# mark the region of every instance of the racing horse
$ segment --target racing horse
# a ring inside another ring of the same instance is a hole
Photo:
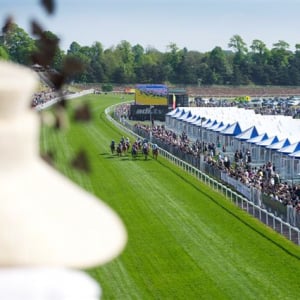
[[[125,154],[128,153],[128,152],[130,148],[130,142],[121,141],[119,145],[120,145],[121,151],[121,152]]]
[[[145,158],[145,160],[147,160],[149,153],[149,147],[148,143],[144,143],[142,147],[142,152]]]
[[[152,157],[157,160],[158,154],[158,148],[156,147],[152,149]]]
[[[133,160],[134,159],[136,159],[138,154],[138,149],[136,145],[134,144],[133,144],[131,152]]]
[[[110,149],[112,154],[114,154],[115,150],[115,143],[113,140],[110,145]]]
[[[118,157],[119,156],[123,155],[122,154],[122,147],[121,143],[119,143],[116,149]]]

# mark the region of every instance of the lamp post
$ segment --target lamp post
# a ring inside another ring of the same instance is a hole
[[[201,117],[200,127],[201,125],[200,130],[201,141],[203,144],[203,126],[202,128],[204,121],[205,123],[206,119],[204,116],[202,119]]]
[[[149,116],[150,114],[150,119],[151,129],[152,127],[152,109],[155,107],[152,105],[150,105],[150,111]]]
[[[200,161],[200,171],[201,169],[201,163],[204,151],[204,143],[202,133],[203,133],[202,130],[203,130],[202,127],[204,121],[205,123],[206,119],[204,116],[202,119],[201,117],[200,124],[200,129],[201,145]]]
[[[155,107],[152,105],[150,105],[150,114],[149,112],[150,120],[150,142],[152,142],[152,128],[153,130],[152,121],[152,109]]]

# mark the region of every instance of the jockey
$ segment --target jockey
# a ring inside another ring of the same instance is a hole
[[[148,149],[148,143],[146,142],[144,143],[143,144],[143,149]]]
[[[153,144],[152,147],[153,150],[157,150],[158,149],[158,145],[157,144]]]
[[[115,146],[113,145],[115,145],[115,141],[113,139],[111,142],[111,145]]]

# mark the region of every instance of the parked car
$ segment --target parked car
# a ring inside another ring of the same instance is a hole
[[[259,98],[253,98],[255,99],[251,99],[250,103],[249,101],[249,106],[252,107],[261,107],[263,103],[263,100]]]
[[[288,106],[296,106],[300,104],[300,98],[292,98],[288,100],[287,103]]]

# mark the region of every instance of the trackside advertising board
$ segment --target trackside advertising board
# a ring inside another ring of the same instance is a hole
[[[167,100],[168,94],[168,88],[166,85],[160,84],[140,84],[135,86],[135,104],[138,105],[166,105],[168,104]]]

